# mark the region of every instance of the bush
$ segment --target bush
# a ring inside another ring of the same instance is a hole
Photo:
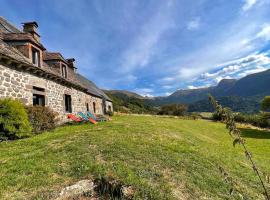
[[[270,96],[268,96],[264,97],[264,99],[262,101],[261,105],[261,109],[265,111],[270,111]]]
[[[0,99],[0,140],[12,140],[31,136],[32,134],[31,129],[32,131],[31,125],[28,119],[27,113],[23,105],[20,101],[16,100],[8,99]]]
[[[270,126],[270,113],[264,112],[261,113],[256,115],[254,114],[245,114],[239,113],[236,115],[235,116],[235,121],[241,123],[245,123],[253,125],[258,127],[265,128],[269,128]]]
[[[182,116],[186,114],[188,107],[186,105],[182,104],[168,104],[170,105],[165,105],[161,107],[161,109],[158,114],[163,115],[167,115]]]
[[[28,116],[31,124],[32,124],[34,134],[35,133],[39,133],[43,131],[51,130],[55,128],[58,122],[57,118],[57,114],[48,107],[38,106],[27,106],[26,109],[27,107]]]

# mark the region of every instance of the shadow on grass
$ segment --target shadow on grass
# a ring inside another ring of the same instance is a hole
[[[244,138],[249,138],[264,139],[270,139],[270,133],[269,131],[259,130],[244,128],[242,128],[241,131],[241,136]]]

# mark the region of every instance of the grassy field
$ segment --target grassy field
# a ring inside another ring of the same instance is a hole
[[[64,187],[79,180],[95,176],[112,177],[123,182],[134,186],[137,191],[135,199],[240,199],[237,195],[229,196],[229,187],[224,181],[218,169],[221,165],[236,182],[239,188],[252,199],[263,199],[257,179],[254,175],[240,147],[233,148],[231,140],[223,124],[201,120],[190,120],[167,118],[162,118],[151,116],[115,116],[111,122],[104,123],[66,126],[58,128],[54,131],[46,133],[30,138],[12,142],[0,143],[0,199],[50,199]],[[247,141],[247,146],[251,150],[259,168],[263,171],[270,173],[270,133],[251,129],[243,129],[243,135]]]

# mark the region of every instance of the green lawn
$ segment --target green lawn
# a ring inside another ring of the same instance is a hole
[[[223,124],[201,120],[188,120],[168,118],[162,118],[151,116],[115,116],[112,121],[95,125],[87,124],[61,127],[52,132],[45,133],[31,138],[10,142],[0,143],[0,199],[49,199],[55,196],[63,187],[85,178],[101,176],[112,177],[127,184],[133,185],[137,190],[136,199],[239,199],[238,195],[229,196],[229,187],[223,180],[218,168],[222,166],[238,184],[241,190],[253,199],[262,199],[259,183],[239,146],[234,148],[231,140]],[[263,171],[270,173],[270,133],[245,129],[243,135],[247,141],[247,146],[251,150],[259,168]]]

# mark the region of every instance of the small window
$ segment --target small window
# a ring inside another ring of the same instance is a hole
[[[69,113],[73,112],[72,111],[72,108],[71,95],[66,95],[65,93],[64,97],[65,107],[65,111]]]
[[[32,63],[37,66],[40,67],[40,51],[33,47],[32,48]]]
[[[93,110],[95,114],[96,112],[96,104],[97,103],[93,102]]]
[[[110,113],[112,110],[111,106],[109,104],[108,109]]]
[[[88,112],[89,110],[89,105],[90,104],[86,103],[86,108]]]
[[[61,64],[61,73],[62,77],[67,78],[67,66],[63,64]]]
[[[36,105],[41,106],[45,106],[45,96],[43,95],[37,94],[33,94],[33,105],[36,106]]]

